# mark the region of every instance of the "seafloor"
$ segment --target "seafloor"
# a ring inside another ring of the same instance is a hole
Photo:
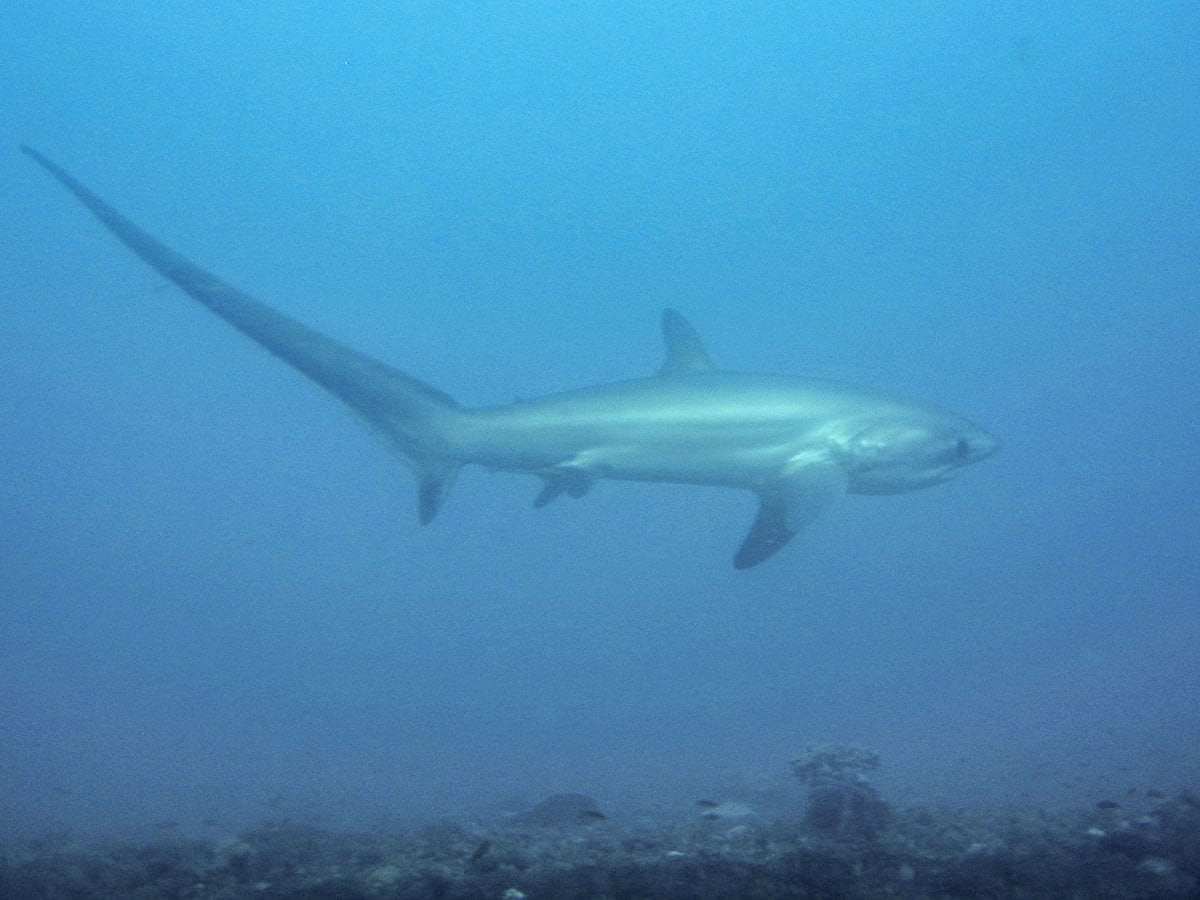
[[[524,815],[488,825],[447,821],[401,830],[335,832],[287,822],[272,822],[224,839],[173,838],[105,846],[81,846],[69,834],[0,850],[0,896],[7,898],[231,898],[254,897],[341,898],[656,898],[814,898],[865,897],[960,898],[1129,898],[1200,897],[1200,798],[1184,792],[1151,799],[1130,813],[1113,802],[1072,813],[973,813],[925,808],[889,811],[874,834],[847,833],[804,814],[766,819],[736,804],[703,803],[690,820],[658,824],[644,819],[630,822],[575,808],[558,823]]]

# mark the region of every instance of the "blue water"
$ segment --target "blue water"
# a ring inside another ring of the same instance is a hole
[[[698,4],[175,4],[46,2],[0,16],[0,417],[0,836],[73,828],[115,832],[163,821],[218,829],[274,817],[326,823],[382,822],[527,804],[557,790],[586,791],[611,810],[669,809],[704,796],[788,797],[788,761],[811,742],[859,743],[881,754],[880,788],[890,801],[974,805],[1071,804],[1200,781],[1200,352],[1200,17],[1193,4]],[[475,406],[645,374],[660,366],[660,309],[681,308],[722,366],[850,380],[948,407],[1002,436],[1004,451],[940,488],[899,497],[849,497],[764,566],[739,573],[729,563],[755,512],[752,496],[714,489],[601,482],[586,498],[530,508],[539,485],[527,478],[465,470],[435,524],[418,527],[413,477],[347,410],[192,303],[133,257],[15,148],[22,141],[43,150],[164,241],[278,308]]]

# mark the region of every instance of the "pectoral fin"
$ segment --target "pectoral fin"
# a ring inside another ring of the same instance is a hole
[[[821,463],[796,468],[768,486],[760,494],[761,501],[758,514],[749,533],[734,557],[734,568],[746,569],[759,564],[774,554],[802,529],[824,512],[831,503],[845,492],[845,474],[840,468],[831,464]]]

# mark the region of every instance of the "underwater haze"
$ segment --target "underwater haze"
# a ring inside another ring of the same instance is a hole
[[[892,801],[978,806],[1091,803],[1135,789],[1176,790],[1200,782],[1200,56],[1200,15],[1193,4],[267,3],[46,2],[0,11],[0,386],[0,839],[72,828],[112,835],[166,824],[227,829],[270,818],[344,826],[521,808],[565,790],[632,813],[734,797],[785,804],[802,795],[787,763],[811,743],[857,744],[880,754],[879,790]],[[465,468],[433,524],[419,525],[413,474],[343,406],[193,302],[125,249],[17,148],[24,142],[47,154],[154,236],[276,309],[477,407],[650,374],[662,366],[661,310],[679,308],[721,368],[833,378],[939,405],[980,424],[1004,441],[1000,453],[927,492],[845,498],[762,566],[739,572],[730,563],[756,512],[752,494],[719,488],[601,481],[584,497],[533,509],[537,479]]]

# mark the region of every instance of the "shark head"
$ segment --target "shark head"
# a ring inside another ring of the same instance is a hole
[[[856,494],[898,494],[933,486],[951,480],[961,468],[986,459],[1000,448],[1000,439],[968,421],[952,415],[935,411],[925,416],[878,420],[858,431],[843,445],[840,452],[847,475],[847,490]]]

